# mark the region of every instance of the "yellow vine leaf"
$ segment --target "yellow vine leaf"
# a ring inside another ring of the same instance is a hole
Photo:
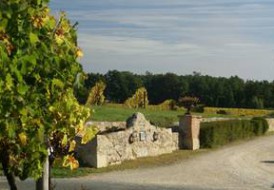
[[[76,55],[79,59],[80,58],[84,56],[83,51],[79,48],[77,48]]]
[[[75,150],[76,145],[76,141],[74,140],[73,139],[70,143],[69,150],[69,152],[71,152]]]
[[[66,134],[65,134],[63,138],[61,144],[63,145],[61,146],[66,146],[68,142],[68,138]]]
[[[22,145],[25,146],[27,143],[27,137],[25,133],[23,132],[19,134],[19,139]]]
[[[82,137],[81,143],[84,144],[88,143],[90,140],[94,138],[98,131],[98,129],[94,127],[86,127],[85,130],[84,135]]]
[[[79,163],[73,156],[69,155],[64,157],[63,166],[66,167],[70,167],[71,170],[76,169],[79,167]]]

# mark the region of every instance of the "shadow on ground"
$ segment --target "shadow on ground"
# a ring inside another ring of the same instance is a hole
[[[263,163],[270,164],[274,164],[274,160],[268,160],[264,161],[260,161]]]
[[[220,188],[205,188],[189,186],[176,186],[154,185],[147,185],[131,184],[115,182],[97,181],[83,180],[72,178],[74,179],[60,179],[54,180],[54,186],[55,186],[54,190],[108,190],[216,190],[220,190]],[[22,182],[20,181],[17,182],[17,186],[19,190],[35,190],[35,184],[33,180],[27,180]],[[7,190],[9,189],[8,185],[5,180],[0,180],[0,189],[3,190]]]

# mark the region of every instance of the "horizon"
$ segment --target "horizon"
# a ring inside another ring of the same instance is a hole
[[[154,74],[163,73],[174,73],[178,75],[190,75],[194,72],[216,77],[224,77],[237,76],[245,80],[264,80],[273,81],[274,77],[271,70],[274,63],[274,2],[270,0],[232,0],[228,2],[224,0],[195,0],[191,1],[183,0],[176,0],[172,1],[164,0],[135,1],[131,0],[103,0],[99,1],[83,0],[76,2],[69,0],[65,1],[55,0],[51,2],[52,13],[56,14],[61,10],[66,12],[72,22],[79,21],[78,34],[79,46],[84,50],[84,57],[81,61],[85,72],[104,73],[110,70],[127,71],[139,74],[143,74],[148,71]]]
[[[96,72],[90,71],[92,72],[86,72],[86,74],[100,74],[104,75],[108,73],[109,72],[113,71],[124,72],[129,72],[135,75],[147,75],[147,73],[154,75],[159,75],[174,74],[178,76],[193,76],[197,74],[197,75],[202,76],[206,76],[216,78],[223,78],[227,79],[235,77],[237,77],[245,82],[250,81],[257,82],[261,82],[266,81],[270,83],[274,82],[274,80],[258,79],[245,79],[237,75],[225,76],[215,76],[207,74],[202,74],[204,73],[194,71],[191,73],[183,74],[179,74],[172,72],[154,73],[147,71],[144,73],[138,73],[126,70],[119,70],[113,69],[115,70],[109,70],[105,72]]]

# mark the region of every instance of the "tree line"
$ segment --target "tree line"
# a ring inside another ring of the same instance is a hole
[[[191,75],[178,75],[173,73],[159,74],[153,74],[148,72],[145,74],[140,75],[125,71],[112,70],[105,74],[95,73],[88,73],[83,86],[76,95],[80,103],[84,103],[88,96],[89,91],[98,81],[102,81],[106,84],[106,88],[104,92],[107,101],[117,103],[124,103],[126,99],[132,96],[138,88],[145,87],[148,94],[148,99],[150,104],[158,104],[168,99],[172,99],[177,101],[180,97],[189,96],[198,97],[201,103],[207,106],[218,107],[252,108],[274,108],[274,81],[270,82],[265,80],[264,81],[244,80],[235,75],[228,78],[222,77],[215,77],[201,74],[195,72]]]

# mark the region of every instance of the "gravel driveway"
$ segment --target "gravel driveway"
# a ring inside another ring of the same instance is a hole
[[[267,136],[258,138],[254,140],[236,145],[230,146],[198,156],[194,158],[171,165],[166,166],[143,169],[121,171],[102,174],[98,174],[85,177],[68,179],[61,179],[55,180],[57,190],[143,190],[226,190],[230,189],[245,190],[271,189],[274,184],[274,136]],[[18,183],[19,190],[30,190],[34,189],[34,182],[28,179],[27,181]],[[4,178],[0,178],[0,189],[4,190],[8,189]]]

